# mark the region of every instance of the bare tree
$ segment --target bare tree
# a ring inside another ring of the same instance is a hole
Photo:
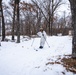
[[[4,41],[5,37],[5,25],[4,20],[3,9],[2,4],[2,0],[0,0],[0,7],[2,15],[2,41]]]
[[[23,29],[24,31],[25,29],[26,35],[30,35],[32,33],[36,33],[37,30],[38,32],[39,27],[36,27],[37,24],[39,26],[40,25],[41,17],[42,17],[40,13],[39,12],[41,11],[38,11],[37,7],[34,5],[30,3],[25,3],[24,1],[19,3],[22,5],[20,5],[21,7],[20,6],[21,11],[19,11],[23,14],[19,14],[25,17],[23,19],[25,23]]]
[[[19,15],[20,17],[19,10],[19,4],[20,0],[15,0],[16,7],[16,11],[17,15],[16,14],[17,18],[17,43],[20,43],[20,23],[19,22],[20,20]]]
[[[72,57],[75,58],[76,58],[76,0],[69,0],[71,8],[72,20],[73,33],[73,34],[72,47]]]
[[[12,40],[14,40],[14,36],[15,34],[14,29],[15,31],[14,27],[15,29],[15,18],[16,8],[16,4],[14,0],[14,6],[13,13],[13,19],[12,30]],[[12,4],[13,2],[12,3],[13,0],[11,2]]]
[[[47,22],[48,23],[46,27],[48,27],[49,31],[49,35],[50,33],[52,36],[52,31],[53,21],[54,15],[58,7],[62,4],[62,0],[46,0],[48,1],[44,0],[38,0],[40,1],[35,0],[32,0],[32,1],[37,7],[41,12],[43,15],[43,16]]]

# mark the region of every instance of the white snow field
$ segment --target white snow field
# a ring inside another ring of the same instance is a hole
[[[59,57],[63,58],[65,56],[63,55],[68,55],[72,54],[72,37],[70,36],[47,36],[47,40],[46,40],[48,43],[50,47],[50,49],[47,44],[46,42],[45,45],[43,49],[38,49],[40,42],[40,38],[33,38],[29,39],[21,37],[21,43],[11,42],[12,41],[5,42],[1,42],[0,53],[0,75],[64,75],[65,72],[65,75],[76,75],[76,74],[75,74],[71,72],[66,70],[64,66],[63,68],[63,65],[59,64],[53,64],[45,65],[49,62],[53,62],[56,61]],[[7,38],[11,39],[10,38],[9,35]],[[33,45],[32,43],[33,41]],[[39,51],[36,51],[37,50]]]

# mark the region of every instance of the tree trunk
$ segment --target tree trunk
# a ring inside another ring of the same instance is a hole
[[[5,37],[5,26],[3,13],[2,4],[1,2],[1,6],[2,18],[2,41],[4,41]]]
[[[15,14],[16,4],[14,2],[14,7],[13,16],[13,20],[12,31],[12,40],[14,40],[14,31],[15,19]]]
[[[16,6],[17,10],[17,43],[20,43],[20,28],[19,17],[20,16],[19,13],[19,4],[20,0],[17,0]]]
[[[6,40],[5,39],[5,25],[4,20],[4,16],[2,14],[2,41]]]
[[[72,47],[72,57],[75,58],[76,58],[76,0],[69,0],[71,7],[72,19],[72,25],[74,34],[73,32],[73,34]]]

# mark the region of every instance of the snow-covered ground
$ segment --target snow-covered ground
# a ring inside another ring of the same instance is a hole
[[[63,65],[59,64],[53,64],[45,65],[49,62],[52,62],[57,60],[60,56],[62,58],[65,56],[63,55],[68,55],[72,53],[72,37],[70,36],[48,36],[47,39],[48,45],[49,43],[50,49],[47,44],[46,42],[45,45],[43,49],[38,49],[40,41],[40,38],[32,38],[28,40],[25,38],[21,38],[21,43],[11,42],[12,41],[5,42],[1,42],[0,53],[0,75],[64,75],[65,72],[65,75],[76,75],[76,74],[73,74],[73,73],[66,70],[64,66],[63,68]],[[38,51],[35,50],[37,49]],[[9,38],[8,36],[7,38]],[[33,41],[33,45],[32,43]]]

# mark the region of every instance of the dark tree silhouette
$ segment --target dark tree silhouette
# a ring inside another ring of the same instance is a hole
[[[71,8],[72,20],[73,33],[73,34],[72,47],[72,57],[75,58],[76,58],[76,0],[69,0]]]
[[[2,41],[4,41],[5,37],[5,25],[4,20],[3,9],[2,4],[2,0],[0,0],[0,6],[2,17],[1,15],[2,23]]]
[[[20,29],[19,16],[20,16],[19,13],[19,4],[20,0],[15,0],[16,6],[17,18],[17,43],[20,43]]]

